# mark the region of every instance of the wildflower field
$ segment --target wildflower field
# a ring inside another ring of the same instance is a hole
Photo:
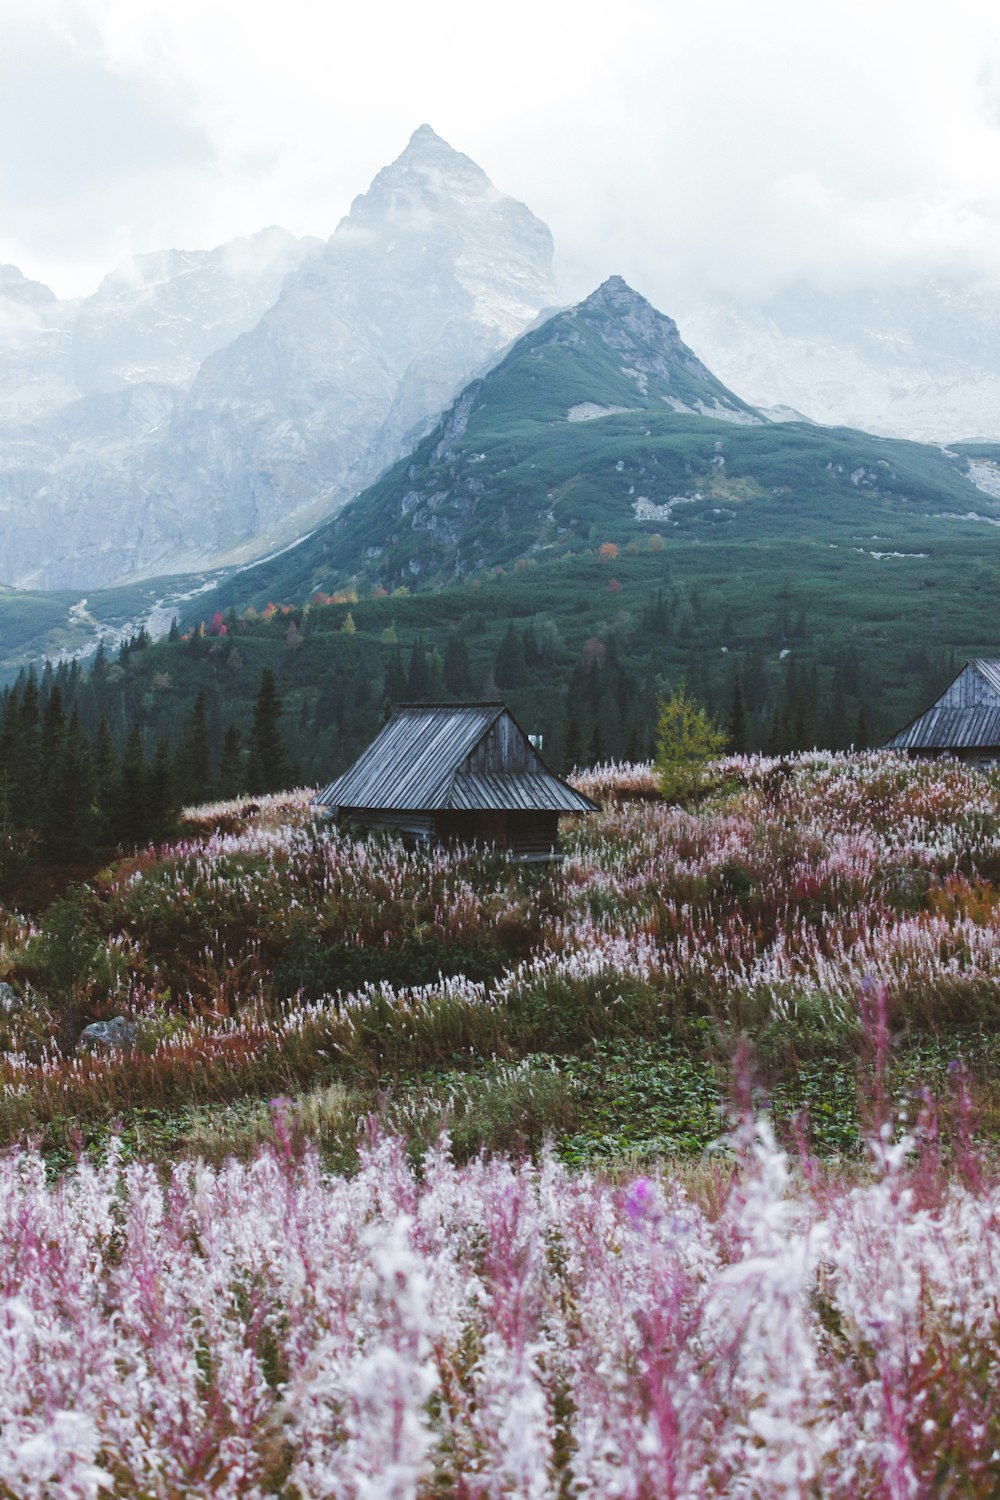
[[[183,841],[121,860],[33,917],[1,912],[0,918],[0,1495],[466,1497],[481,1496],[990,1496],[1000,1491],[999,1042],[1000,780],[953,766],[916,765],[881,754],[721,760],[696,809],[665,805],[649,766],[604,766],[577,781],[605,810],[564,830],[564,863],[539,870],[488,852],[408,851],[392,840],[347,840],[311,818],[306,793],[191,811]],[[86,1023],[118,1014],[135,1024],[135,1048],[93,1053],[76,1045]]]

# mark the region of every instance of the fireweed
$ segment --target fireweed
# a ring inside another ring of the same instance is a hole
[[[883,752],[848,758],[815,753],[784,760],[736,756],[714,768],[715,795],[696,813],[642,800],[611,801],[604,812],[566,829],[564,865],[546,873],[526,873],[505,857],[460,850],[409,851],[396,841],[359,842],[310,821],[304,793],[269,802],[250,814],[238,803],[207,810],[203,834],[129,860],[98,881],[94,908],[107,930],[105,972],[132,966],[113,994],[90,987],[92,1014],[121,1010],[140,1021],[138,1057],[67,1057],[39,1028],[38,1009],[4,1015],[0,1060],[0,1127],[8,1140],[37,1122],[74,1114],[106,1117],[137,1104],[173,1105],[305,1086],[343,1064],[370,1074],[435,1064],[463,1052],[488,1057],[583,1043],[591,1036],[635,1033],[701,1016],[735,1032],[803,1021],[837,1039],[855,1026],[857,989],[865,978],[888,985],[896,1019],[916,1026],[995,1021],[1000,990],[1000,789],[996,780],[947,763],[917,765]],[[276,991],[273,972],[296,930],[314,942],[364,952],[374,965],[412,937],[445,954],[489,941],[497,966],[487,983],[461,977],[413,987],[374,982],[313,1000]],[[649,767],[603,767],[581,779],[581,785],[645,792]],[[32,954],[33,930],[8,917],[0,953],[10,975]]]
[[[854,1185],[785,1159],[765,1123],[744,1120],[732,1141],[739,1163],[721,1200],[705,1208],[667,1174],[635,1179],[621,1188],[543,1159],[537,1166],[495,1158],[456,1168],[443,1141],[416,1176],[399,1140],[372,1138],[353,1178],[324,1175],[313,1149],[292,1150],[275,1100],[278,1145],[246,1165],[177,1165],[166,1183],[149,1166],[83,1163],[50,1188],[39,1156],[18,1150],[0,1160],[0,1492],[14,1496],[169,1496],[528,1497],[828,1497],[994,1496],[1000,1483],[997,1310],[1000,1190],[971,1158],[951,1177],[940,1172],[930,1136],[896,1137],[887,1122],[872,1141],[872,1171]]]

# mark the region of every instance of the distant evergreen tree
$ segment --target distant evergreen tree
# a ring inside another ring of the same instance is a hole
[[[587,751],[587,763],[591,766],[601,764],[606,758],[606,750],[600,715],[596,720]]]
[[[144,836],[158,843],[163,842],[173,831],[175,823],[175,803],[169,742],[162,736],[158,741],[147,779],[147,787]]]
[[[451,697],[460,698],[468,696],[472,690],[472,676],[470,662],[464,636],[457,634],[449,636],[444,657],[444,674],[446,690]]]
[[[113,838],[113,808],[116,778],[117,762],[113,740],[107,717],[102,715],[97,728],[92,756],[94,799],[98,814],[98,840]]]
[[[49,814],[42,829],[43,847],[48,858],[76,862],[90,857],[100,841],[100,829],[94,793],[93,759],[89,741],[83,731],[78,713],[74,710],[66,731],[65,742],[60,757],[59,775],[50,804]]]
[[[401,651],[399,645],[394,645],[390,652],[385,674],[385,695],[388,701],[394,706],[405,700],[407,696],[407,676],[402,663]]]
[[[747,728],[741,676],[738,668],[733,675],[728,716],[726,730],[730,749],[736,754],[743,754],[747,748]]]
[[[410,702],[425,701],[431,697],[431,673],[422,639],[418,637],[412,645],[406,683],[407,698]]]
[[[282,708],[273,673],[269,666],[262,669],[251,734],[247,779],[249,792],[264,793],[277,790],[283,786],[286,772],[286,754],[280,728]]]
[[[111,824],[115,842],[125,846],[135,846],[144,841],[148,829],[146,768],[139,726],[134,725],[128,736],[115,789],[115,797],[111,815]]]
[[[206,692],[200,689],[186,723],[183,737],[176,762],[176,777],[179,795],[186,804],[195,805],[208,801],[212,793],[212,758]]]
[[[860,707],[856,724],[853,747],[857,752],[870,748],[870,734],[868,717],[863,702]]]
[[[812,729],[812,719],[809,698],[805,688],[800,687],[791,708],[789,732],[790,748],[799,751],[812,748],[814,737]]]
[[[91,668],[90,678],[92,686],[99,689],[105,682],[108,668],[106,647],[102,638],[98,643]]]
[[[219,769],[219,794],[224,799],[232,799],[238,797],[244,789],[240,729],[234,724],[230,723],[227,727],[223,741]]]
[[[523,636],[523,653],[525,664],[529,674],[533,672],[541,663],[543,659],[543,654],[533,620],[528,626]]]
[[[441,702],[445,696],[445,684],[443,658],[440,652],[435,647],[428,655],[429,688],[428,695],[432,702]]]
[[[563,752],[563,767],[567,774],[580,767],[583,752],[581,727],[577,718],[571,714],[568,720]]]
[[[493,674],[497,684],[502,689],[515,687],[523,683],[526,673],[524,646],[520,635],[511,621],[508,626],[497,653],[494,663]]]
[[[40,752],[39,691],[37,678],[33,666],[22,682],[16,719],[12,763],[12,800],[15,823],[20,828],[36,827],[39,805],[39,758]]]
[[[843,680],[844,676],[842,666],[838,663],[834,670],[831,698],[825,738],[828,748],[841,751],[847,747],[849,735],[847,706]]]

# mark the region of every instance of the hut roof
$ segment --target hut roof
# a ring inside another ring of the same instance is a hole
[[[314,799],[316,805],[392,811],[433,811],[456,810],[495,811],[516,810],[567,813],[594,811],[597,805],[554,775],[501,702],[465,704],[413,704],[401,706],[351,768],[325,788]],[[478,745],[505,714],[524,740],[528,770],[474,769],[466,763]]]
[[[927,710],[887,741],[886,748],[905,750],[966,750],[1000,748],[1000,659],[974,659],[969,661],[937,701]]]

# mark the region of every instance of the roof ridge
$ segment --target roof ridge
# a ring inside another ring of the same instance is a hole
[[[453,710],[495,708],[506,708],[506,704],[501,700],[481,700],[457,702],[449,701],[420,700],[414,701],[401,702],[396,705],[395,712],[412,709],[438,709]]]

